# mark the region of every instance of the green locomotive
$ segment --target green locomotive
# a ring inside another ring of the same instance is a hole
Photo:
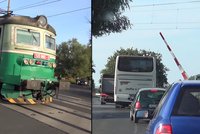
[[[1,97],[7,100],[11,103],[33,104],[40,103],[47,103],[52,101],[52,98],[58,86],[58,80],[54,76],[54,70],[56,66],[55,60],[56,58],[56,46],[55,39],[56,33],[54,28],[47,23],[47,18],[44,16],[38,16],[34,18],[27,16],[15,16],[8,14],[6,15],[0,16],[0,87]]]

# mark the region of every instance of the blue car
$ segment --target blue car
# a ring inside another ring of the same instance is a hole
[[[146,134],[200,134],[200,81],[196,80],[197,81],[180,81],[173,84],[165,93],[163,97],[154,112],[154,116],[152,120],[150,121],[146,131]]]

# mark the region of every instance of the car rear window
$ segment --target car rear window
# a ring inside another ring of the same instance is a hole
[[[171,114],[178,116],[200,116],[200,87],[183,87],[183,88],[180,92],[180,94],[179,94],[174,107],[173,109],[173,113]]]
[[[165,92],[166,91],[156,90],[152,89],[154,90],[149,90],[140,92],[139,100],[143,108],[144,107],[149,107],[149,104],[158,104],[160,100]]]

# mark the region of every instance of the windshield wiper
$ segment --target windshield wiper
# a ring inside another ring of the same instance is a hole
[[[28,29],[28,32],[31,33],[32,36],[35,41],[36,41],[36,46],[38,42],[37,39],[33,33],[33,32],[30,31],[32,30]],[[33,41],[32,44],[34,45]]]

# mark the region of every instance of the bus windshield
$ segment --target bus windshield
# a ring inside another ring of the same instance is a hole
[[[153,58],[141,57],[119,57],[118,69],[119,71],[134,72],[152,72],[153,70]]]

